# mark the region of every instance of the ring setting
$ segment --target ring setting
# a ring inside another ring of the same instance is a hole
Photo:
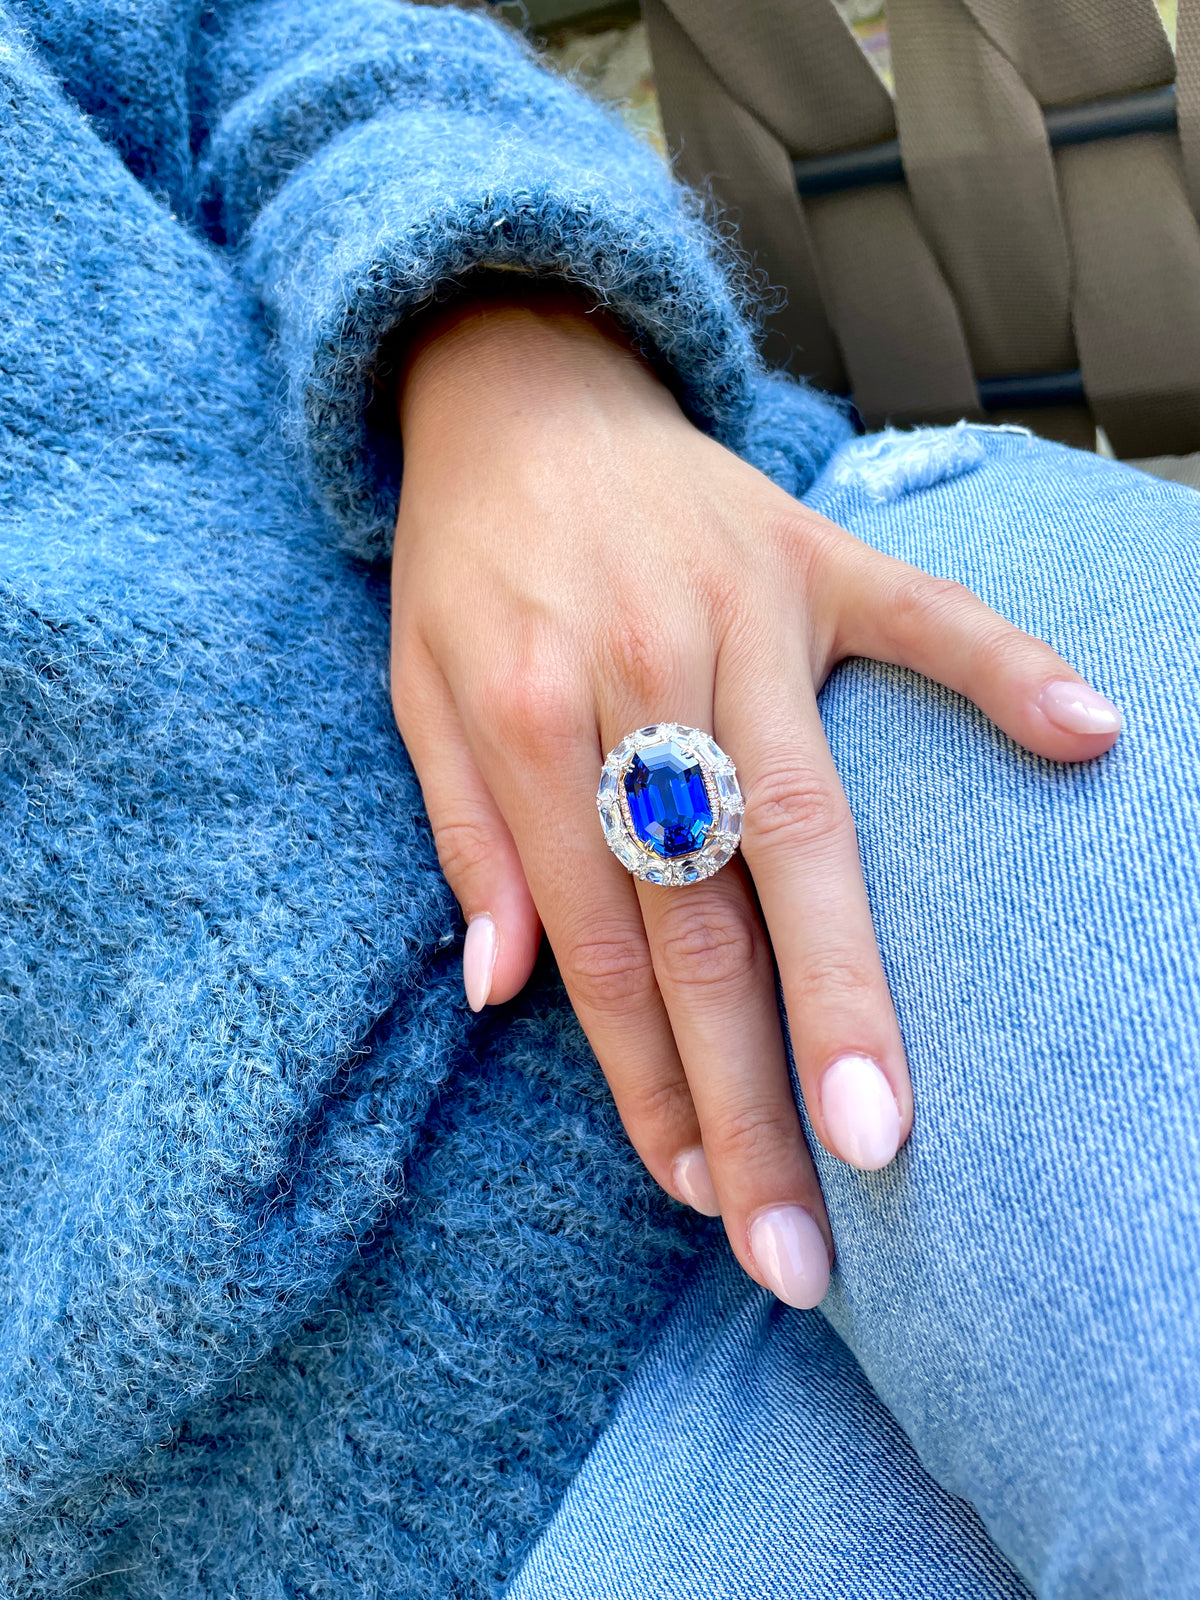
[[[712,737],[702,731],[672,723],[658,723],[636,730],[615,746],[604,762],[596,799],[607,845],[631,874],[644,881],[665,886],[682,886],[710,877],[730,860],[739,846],[744,805],[733,763]]]

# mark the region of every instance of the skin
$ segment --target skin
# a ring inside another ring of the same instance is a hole
[[[967,696],[1021,745],[1054,761],[1081,761],[1105,752],[1118,735],[1068,733],[1039,704],[1047,684],[1083,682],[1051,648],[1014,628],[967,591],[878,553],[799,503],[696,428],[612,323],[559,289],[500,285],[434,314],[411,343],[397,402],[406,462],[393,565],[392,687],[397,720],[422,785],[442,866],[467,919],[490,913],[500,936],[489,1002],[511,999],[529,979],[543,927],[634,1146],[657,1182],[680,1199],[676,1159],[701,1145],[733,1251],[753,1278],[768,1281],[750,1246],[753,1221],[778,1206],[801,1206],[816,1220],[832,1260],[832,1236],[790,1089],[773,981],[777,961],[803,1090],[816,1135],[837,1155],[821,1106],[824,1069],[847,1052],[872,1057],[892,1088],[906,1139],[914,1108],[902,1041],[877,950],[852,821],[822,730],[815,696],[835,663],[857,655],[912,668]],[[605,847],[593,795],[604,755],[631,729],[663,719],[710,730],[736,763],[747,805],[741,857],[706,883],[672,890],[633,881]]]

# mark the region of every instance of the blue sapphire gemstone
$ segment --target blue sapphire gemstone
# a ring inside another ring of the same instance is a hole
[[[630,815],[637,837],[660,857],[673,858],[701,850],[714,819],[699,762],[686,755],[674,739],[648,746],[635,755],[625,774],[624,784]]]

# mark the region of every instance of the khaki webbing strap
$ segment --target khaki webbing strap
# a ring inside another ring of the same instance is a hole
[[[794,157],[822,154],[874,144],[895,136],[892,100],[870,67],[856,41],[827,0],[739,0],[732,8],[727,0],[663,0],[733,99],[754,113]]]
[[[1040,107],[1015,66],[997,47],[960,0],[889,0],[887,13],[897,94],[897,120],[906,175],[918,219],[955,293],[976,372],[985,377],[1072,369],[1076,364],[1070,314],[1070,268],[1049,146]]]
[[[1179,137],[1183,155],[1185,183],[1193,214],[1200,220],[1200,0],[1179,0],[1176,32],[1177,111]]]
[[[1200,230],[1184,198],[1182,161],[1177,140],[1170,134],[1147,134],[1062,149],[1056,157],[1074,267],[1073,309],[1081,366],[1092,410],[1119,457],[1188,453],[1200,449]]]
[[[840,349],[825,314],[807,222],[795,187],[791,159],[781,142],[730,95],[662,0],[645,0],[642,10],[649,36],[659,100],[676,168],[682,178],[703,193],[710,189],[737,226],[739,244],[772,285],[787,285],[787,304],[768,315],[767,358],[810,377],[827,390],[844,393],[848,383]]]
[[[902,152],[917,212],[955,291],[978,372],[987,377],[1062,370],[1074,365],[1074,345],[1091,408],[1120,455],[1200,449],[1200,238],[1184,196],[1177,142],[1167,135],[1116,138],[1063,149],[1051,158],[1041,119],[1042,107],[1129,93],[1171,81],[1176,67],[1151,0],[889,0]]]
[[[881,185],[809,199],[806,210],[826,286],[826,302],[852,375],[855,402],[868,428],[891,422],[942,423],[983,416],[956,304],[919,228],[907,190],[901,185]]]
[[[965,0],[966,6],[995,47],[1014,64],[1042,107],[1129,93],[1171,81],[1174,72],[1170,47],[1152,0],[1055,0],[1049,5],[1030,0]]]
[[[933,418],[978,411],[972,369],[986,378],[1081,370],[1089,402],[1120,455],[1200,450],[1200,232],[1185,193],[1181,144],[1200,203],[1200,0],[1180,0],[1179,134],[1104,139],[1050,153],[1043,108],[1125,94],[1171,81],[1175,65],[1152,0],[889,0],[888,14],[899,101],[897,123],[909,190],[879,185],[798,201],[786,178],[787,161],[882,139],[886,120],[867,65],[827,0],[646,0],[666,122],[685,177],[711,186],[740,223],[743,242],[791,299],[779,325],[802,349],[793,366],[836,388],[842,363],[868,420]],[[1081,406],[1076,413],[1028,413],[1033,427],[1086,439],[1091,415]]]
[[[915,222],[906,193],[883,185],[800,204],[792,177],[791,159],[880,142],[894,134],[891,101],[828,0],[748,0],[731,13],[724,0],[650,0],[643,6],[667,132],[681,177],[712,192],[730,209],[744,247],[773,283],[787,285],[788,303],[770,322],[792,348],[786,363],[834,391],[851,387],[869,423],[896,418],[943,420],[978,413],[978,400],[959,317],[946,284]]]

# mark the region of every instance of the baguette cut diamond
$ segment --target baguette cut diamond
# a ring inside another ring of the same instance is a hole
[[[659,856],[668,859],[696,853],[703,848],[713,821],[713,812],[700,763],[696,757],[685,752],[677,740],[670,739],[644,747],[635,754],[623,778],[632,827],[640,841]]]
[[[659,723],[640,728],[623,739],[605,758],[596,799],[600,821],[608,847],[630,874],[648,883],[673,887],[698,883],[721,869],[738,850],[744,806],[733,763],[707,732],[673,723]]]

